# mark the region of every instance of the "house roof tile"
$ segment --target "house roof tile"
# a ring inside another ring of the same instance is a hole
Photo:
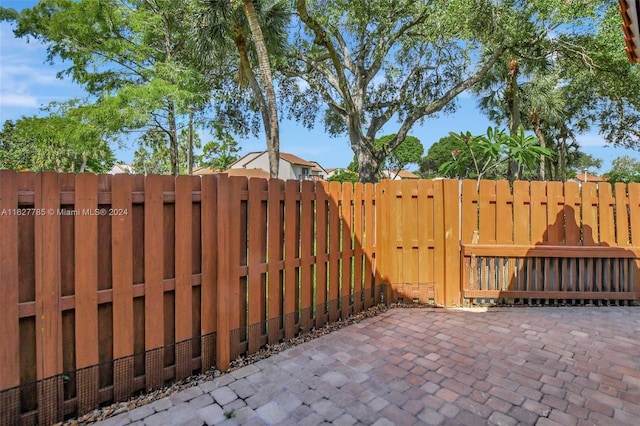
[[[630,62],[635,63],[640,63],[640,0],[619,0],[620,10],[623,22],[622,26],[626,44],[626,53]]]
[[[262,169],[255,168],[251,169],[245,168],[237,168],[235,169],[228,169],[223,172],[218,173],[225,173],[230,176],[244,176],[250,178],[263,178],[270,179],[270,173]]]

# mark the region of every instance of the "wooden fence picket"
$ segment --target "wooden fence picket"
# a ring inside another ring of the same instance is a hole
[[[360,312],[363,307],[363,260],[364,228],[365,215],[364,204],[364,187],[362,183],[358,182],[353,185],[353,225],[352,223],[354,244],[353,249],[353,278],[354,312]]]
[[[342,186],[340,201],[341,211],[341,234],[340,238],[341,242],[341,272],[340,295],[341,318],[345,319],[349,317],[351,313],[352,275],[352,266],[351,262],[352,256],[352,237],[353,215],[353,206],[352,202],[353,192],[353,185],[349,182],[344,182]]]
[[[98,341],[95,336],[99,336],[98,321],[98,223],[98,176],[90,174],[77,175],[75,186],[75,194],[74,207],[78,214],[74,217],[75,221],[74,226],[75,247],[83,247],[79,250],[75,250],[75,336],[77,378],[78,411],[86,412],[94,408],[99,402],[99,377],[98,373],[99,353]]]
[[[20,423],[20,392],[18,387],[20,382],[20,349],[20,326],[19,305],[20,299],[19,282],[19,226],[17,213],[18,209],[17,177],[15,173],[8,171],[0,171],[0,294],[2,294],[2,305],[0,309],[0,334],[3,340],[0,346],[0,408],[0,425],[14,425]]]
[[[267,267],[266,263],[267,213],[266,201],[264,196],[267,190],[267,181],[262,179],[250,179],[249,184],[248,205],[249,211],[248,222],[248,249],[249,255],[248,278],[248,323],[249,330],[248,351],[252,353],[257,351],[265,343],[267,298],[266,277]]]
[[[218,256],[217,245],[219,232],[217,224],[218,218],[218,180],[216,176],[208,175],[202,177],[201,190],[201,219],[202,233],[201,240],[202,244],[201,287],[201,323],[202,345],[202,370],[207,371],[216,365],[216,336],[217,328],[218,266],[217,262]]]
[[[283,260],[284,230],[284,182],[278,179],[270,179],[268,185],[268,223],[267,227],[268,237],[268,270],[268,340],[269,344],[276,344],[283,336],[283,331],[284,301],[282,296],[284,287],[284,264]]]
[[[300,228],[300,270],[299,274],[300,278],[300,326],[302,331],[307,331],[312,328],[313,314],[313,296],[315,289],[315,285],[313,277],[313,265],[315,261],[313,250],[314,248],[314,241],[315,205],[314,201],[315,193],[315,183],[311,181],[303,181],[301,185]]]
[[[341,185],[337,182],[329,182],[329,218],[328,222],[329,234],[329,274],[328,291],[329,313],[329,323],[338,320],[339,316],[340,278],[339,263],[341,250],[340,249],[340,221],[339,217],[340,207]]]
[[[363,290],[365,294],[364,297],[364,307],[369,308],[375,303],[379,303],[380,293],[375,287],[378,284],[383,280],[378,276],[379,270],[378,266],[379,258],[377,255],[378,239],[376,210],[380,206],[376,204],[376,190],[373,184],[368,183],[364,187],[364,236],[363,240],[364,266]]]
[[[315,232],[316,244],[315,248],[316,268],[316,284],[315,288],[316,294],[316,305],[315,312],[316,318],[315,327],[321,327],[327,323],[328,317],[328,313],[327,304],[328,300],[327,285],[327,270],[329,257],[328,250],[328,227],[329,209],[328,184],[325,182],[316,183],[316,211]]]
[[[175,181],[175,314],[175,340],[176,366],[176,379],[181,380],[191,375],[192,371],[192,343],[191,338],[193,334],[192,325],[192,299],[193,295],[192,282],[192,196],[193,178],[189,176],[178,176]]]
[[[296,318],[298,287],[298,267],[299,254],[298,250],[299,226],[299,182],[295,181],[285,181],[285,198],[284,239],[285,279],[284,288],[284,337],[287,339],[294,337],[297,332],[297,327],[298,323]]]

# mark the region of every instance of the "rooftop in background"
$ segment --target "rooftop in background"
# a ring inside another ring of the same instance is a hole
[[[115,163],[107,174],[115,175],[116,174],[124,174],[122,173],[130,174],[134,174],[135,170],[133,166],[129,164]]]
[[[623,21],[623,28],[626,44],[626,53],[631,63],[640,63],[640,0],[619,0],[620,10]]]
[[[285,180],[291,179],[302,180],[322,180],[327,178],[327,172],[318,162],[305,160],[295,155],[289,153],[279,152],[279,171],[278,178]],[[257,169],[264,171],[265,177],[269,178],[269,160],[267,151],[260,152],[250,152],[245,155],[232,164],[225,172],[231,174],[251,176],[249,177],[263,177],[255,175]]]
[[[572,180],[578,182],[578,183],[589,182],[596,182],[594,183],[607,182],[607,178],[599,176],[592,175],[587,173],[578,173]]]
[[[260,178],[269,179],[270,175],[268,171],[258,168],[249,169],[241,168],[236,169],[229,169],[225,171],[215,172],[218,173],[225,173],[231,176],[244,176],[250,178]]]
[[[407,170],[391,170],[389,171],[383,171],[383,175],[388,179],[398,180],[407,179],[418,179],[421,177]]]

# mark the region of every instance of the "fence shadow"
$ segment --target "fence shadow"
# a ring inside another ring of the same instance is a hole
[[[638,290],[637,281],[639,277],[635,252],[622,247],[610,246],[608,242],[599,240],[597,232],[591,226],[575,221],[578,216],[573,206],[566,206],[557,215],[544,234],[541,242],[537,242],[520,260],[521,264],[509,285],[509,291],[530,292],[530,298],[542,300],[555,299],[564,303],[576,303],[576,299],[583,303],[609,303],[609,301],[627,301],[636,299]]]
[[[219,318],[229,317],[229,353],[219,351],[218,365],[225,366],[239,356],[256,352],[266,344],[274,344],[339,320],[343,320],[384,300],[385,286],[380,283],[377,266],[376,239],[375,188],[372,184],[351,183],[270,180],[229,177],[230,191],[219,200],[229,208],[229,223],[221,227],[220,239],[228,241],[230,246],[221,249],[229,254],[229,265],[240,264],[239,273],[233,269],[220,271],[219,280],[231,283],[220,295]]]

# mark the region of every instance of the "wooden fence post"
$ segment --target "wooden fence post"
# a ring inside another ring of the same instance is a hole
[[[163,176],[146,176],[145,181],[145,242],[145,347],[146,351],[145,360],[145,377],[147,390],[160,388],[164,383],[164,317],[164,288],[163,284],[164,256],[164,237],[163,233],[164,225]]]
[[[191,375],[192,371],[192,341],[193,327],[192,296],[193,292],[192,281],[192,206],[193,176],[176,176],[175,185],[175,306],[175,342],[176,364],[176,380],[181,380]]]
[[[112,177],[111,208],[120,214],[111,215],[112,237],[113,305],[113,348],[114,370],[114,400],[121,401],[130,397],[134,378],[134,361],[132,356],[134,352],[133,290],[133,244],[132,205],[133,175],[120,174]]]
[[[460,229],[460,181],[456,180],[443,180],[443,218],[444,246],[445,250],[444,257],[444,273],[445,277],[444,284],[444,306],[453,306],[462,304],[462,299],[461,282],[460,278],[461,274]]]
[[[212,175],[202,176],[201,191],[202,257],[201,306],[202,362],[202,370],[206,371],[215,365],[216,349],[216,338],[213,333],[217,334],[218,260],[217,251],[219,242],[218,207],[218,179]]]
[[[43,172],[36,175],[35,200],[35,208],[46,213],[35,217],[35,267],[36,289],[36,354],[38,386],[38,416],[40,424],[52,424],[62,419],[61,407],[62,403],[62,341],[62,321],[60,309],[61,283],[60,256],[60,218],[57,213],[60,208],[60,193],[57,173]]]
[[[218,256],[217,314],[216,349],[216,362],[219,369],[224,372],[228,369],[231,361],[230,322],[230,287],[233,280],[233,269],[237,269],[238,265],[231,265],[228,256],[231,247],[230,240],[232,237],[230,231],[231,200],[230,193],[230,181],[228,175],[219,175],[218,180],[217,226],[218,232],[217,251],[224,255]]]
[[[75,343],[77,376],[78,414],[83,414],[93,409],[99,405],[99,375],[98,366],[99,362],[98,323],[98,217],[94,214],[98,206],[98,176],[93,174],[78,174],[75,179],[75,207],[76,212],[74,233],[75,241]]]
[[[20,406],[20,396],[19,392],[20,378],[20,354],[19,305],[18,235],[18,216],[12,213],[18,209],[18,197],[17,174],[12,171],[0,171],[0,293],[2,297],[2,307],[0,311],[0,335],[2,339],[0,346],[0,408],[0,426],[19,424]]]

